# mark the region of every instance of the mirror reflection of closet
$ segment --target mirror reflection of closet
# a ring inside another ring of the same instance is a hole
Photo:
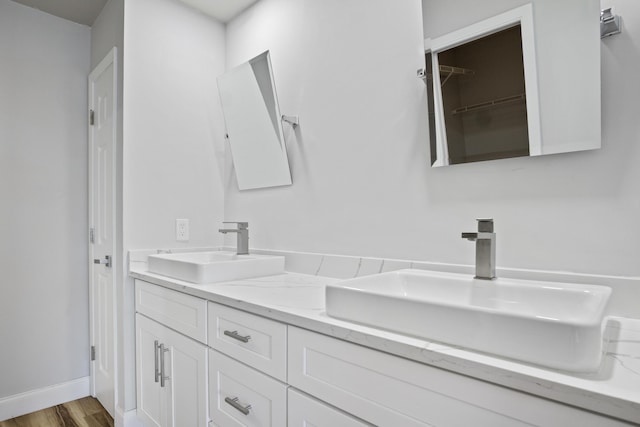
[[[429,124],[431,140],[432,166],[439,166],[532,155],[540,145],[536,66],[533,40],[531,7],[524,6],[463,30],[432,40],[434,46],[426,52],[426,80],[429,102]]]
[[[449,164],[454,164],[513,157],[529,156],[529,142],[527,120],[525,86],[520,25],[512,27],[439,53],[439,69],[449,160]],[[428,70],[432,65],[431,52],[426,57]]]
[[[427,67],[418,74],[427,84],[431,157],[432,167],[511,157],[536,156],[597,149],[601,147],[600,54],[600,0],[484,0],[423,0],[423,18]]]

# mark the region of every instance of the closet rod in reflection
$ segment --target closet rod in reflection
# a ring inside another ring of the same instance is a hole
[[[447,74],[447,77],[443,80],[447,81],[446,80],[453,75],[474,75],[476,71],[469,69],[459,67],[444,65],[439,65],[439,70],[441,74]],[[425,69],[418,69],[418,77],[422,79],[426,76],[428,79],[432,79],[432,74],[425,72]]]
[[[452,111],[452,114],[459,114],[468,112],[477,111],[497,106],[520,101],[527,99],[524,93],[517,95],[506,97],[480,103],[462,107],[457,108]]]

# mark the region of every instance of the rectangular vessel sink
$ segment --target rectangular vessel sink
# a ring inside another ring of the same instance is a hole
[[[589,372],[598,370],[602,356],[602,333],[605,310],[611,291],[608,286],[582,285],[509,279],[481,280],[468,275],[454,274],[408,269],[357,278],[326,285],[326,309],[329,316],[380,328],[411,336],[489,353],[566,371]]]
[[[232,252],[211,251],[207,252],[197,252],[149,255],[148,260],[148,268],[149,272],[199,284],[238,280],[284,273],[284,257],[280,256],[260,255],[238,255]]]

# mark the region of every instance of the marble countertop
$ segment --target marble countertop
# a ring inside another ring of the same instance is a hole
[[[328,317],[325,312],[325,285],[340,280],[321,276],[293,273],[222,283],[198,285],[147,272],[146,262],[132,262],[129,276],[289,324],[430,365],[611,416],[640,424],[640,320],[613,317],[608,319],[605,334],[606,354],[599,372],[590,374],[567,373],[534,366],[406,336]]]

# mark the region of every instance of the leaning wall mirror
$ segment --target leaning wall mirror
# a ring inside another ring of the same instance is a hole
[[[292,184],[280,113],[278,105],[269,51],[267,51],[217,78],[218,86],[232,158],[239,188],[241,190],[280,186]]]
[[[424,0],[425,50],[426,69],[420,73],[427,86],[429,134],[432,167],[487,160],[558,153],[600,148],[600,77],[599,0],[578,0],[518,2],[522,6],[504,11],[505,1],[493,0],[479,3],[471,0]]]

